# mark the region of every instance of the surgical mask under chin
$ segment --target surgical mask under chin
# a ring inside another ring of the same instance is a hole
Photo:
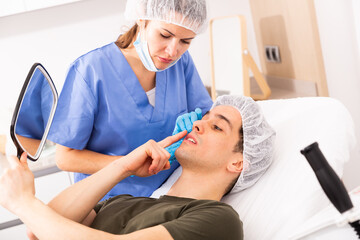
[[[151,57],[149,52],[148,45],[147,41],[141,41],[140,33],[139,33],[136,40],[133,44],[140,58],[140,59],[147,70],[154,72],[160,72],[165,70],[168,68],[169,68],[175,64],[181,58],[179,58],[171,63],[169,66],[164,69],[157,69],[154,64]]]

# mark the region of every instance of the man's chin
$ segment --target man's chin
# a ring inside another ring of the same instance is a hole
[[[185,151],[187,150],[185,149],[181,146],[175,151],[175,156],[177,160],[178,160],[180,164],[182,160],[187,159],[191,159],[191,155],[189,151]]]

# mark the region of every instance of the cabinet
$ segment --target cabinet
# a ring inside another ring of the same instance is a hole
[[[263,0],[251,0],[250,2],[257,43],[260,54],[261,66],[263,71],[267,78],[285,79],[288,80],[286,84],[292,85],[291,80],[298,80],[316,84],[317,96],[329,96],[321,45],[314,3],[314,0],[293,1],[291,0],[275,0],[271,1]],[[265,46],[278,46],[281,57],[281,62],[271,62],[266,59],[266,55]]]
[[[74,2],[83,1],[81,0],[0,0],[0,17],[2,17],[25,12],[30,11],[46,8],[60,5]]]
[[[59,171],[55,173],[35,178],[35,183],[36,195],[39,199],[45,203],[49,202],[52,198],[56,196],[59,192],[63,190],[67,187],[71,185],[71,180],[68,172]],[[23,224],[12,227],[0,230],[0,239],[16,239],[20,240],[23,239],[27,239],[26,234],[26,228]],[[0,229],[2,224],[6,223],[6,222],[18,219],[17,217],[5,209],[0,206]]]

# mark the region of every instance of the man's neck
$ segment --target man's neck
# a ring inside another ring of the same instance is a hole
[[[200,199],[215,200],[220,201],[224,193],[225,185],[224,187],[224,182],[220,180],[220,176],[216,176],[213,174],[204,174],[183,170],[181,175],[178,179],[173,185],[167,194],[167,195],[188,198]]]

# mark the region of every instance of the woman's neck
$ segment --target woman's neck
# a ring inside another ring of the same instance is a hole
[[[154,88],[156,84],[156,73],[154,72],[149,71],[145,68],[138,55],[134,47],[132,46],[127,47],[129,48],[124,49],[120,49],[127,61],[130,66],[134,72],[141,85],[145,92],[146,92]]]

